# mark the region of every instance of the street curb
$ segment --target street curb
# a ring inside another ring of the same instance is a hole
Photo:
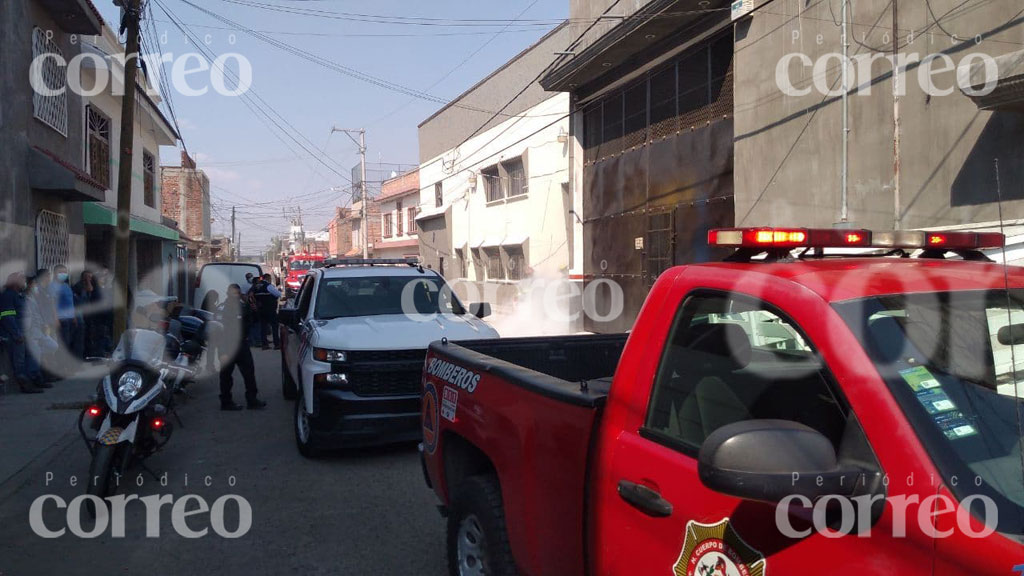
[[[69,430],[60,437],[22,468],[0,483],[0,505],[4,505],[25,486],[31,482],[33,478],[42,476],[51,465],[74,444],[79,434],[74,430]]]

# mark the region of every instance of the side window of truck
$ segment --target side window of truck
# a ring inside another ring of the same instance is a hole
[[[297,298],[297,303],[298,317],[301,322],[305,321],[309,312],[313,289],[314,279],[315,278],[311,275],[305,277],[300,289],[299,295]]]
[[[653,439],[694,455],[708,435],[724,425],[752,419],[778,419],[800,422],[821,432],[838,448],[846,422],[846,410],[833,393],[828,376],[818,356],[797,327],[763,303],[742,296],[710,293],[690,296],[684,302],[676,316],[656,375],[644,430]]]

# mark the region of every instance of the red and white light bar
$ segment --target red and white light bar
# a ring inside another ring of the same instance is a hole
[[[744,248],[893,248],[954,251],[959,250],[978,250],[1004,247],[1005,235],[998,233],[904,231],[874,231],[858,229],[763,228],[742,228],[714,229],[708,232],[708,243],[713,246]]]

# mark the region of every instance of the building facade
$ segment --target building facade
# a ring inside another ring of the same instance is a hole
[[[202,243],[209,243],[212,237],[211,226],[211,209],[210,180],[204,171],[197,168],[196,162],[182,150],[180,166],[161,166],[161,181],[162,211],[163,215],[175,221],[187,238]]]
[[[488,300],[499,312],[527,314],[533,293],[547,282],[559,283],[568,294],[573,289],[567,284],[580,281],[582,269],[576,251],[583,232],[576,219],[577,198],[573,187],[568,94],[550,95],[533,81],[550,63],[552,54],[565,49],[572,42],[570,25],[564,23],[420,125],[420,211],[418,219],[421,260],[447,277],[463,298]],[[572,297],[561,300],[569,308],[579,308]],[[554,331],[573,330],[570,319]],[[509,103],[509,95],[521,94]]]
[[[173,277],[178,268],[176,256],[180,239],[176,222],[165,222],[159,161],[161,146],[176,146],[179,136],[159,109],[157,96],[141,73],[137,82],[131,177],[131,221],[129,287],[133,292],[148,290],[164,296],[180,283]],[[112,78],[103,91],[86,99],[83,117],[85,138],[80,152],[88,175],[104,185],[103,201],[83,204],[83,219],[86,231],[86,260],[89,267],[113,268],[116,231],[117,193],[119,185],[119,161],[123,83],[117,79],[124,77],[123,68],[114,56],[124,52],[116,33],[105,24],[100,35],[82,40],[83,50],[96,57],[82,68],[82,86],[91,86],[104,77]],[[97,66],[103,66],[106,70],[98,74]]]
[[[578,29],[610,8],[619,17],[595,27],[571,55],[562,57],[540,83],[548,90],[573,94],[573,141],[579,163],[584,213],[584,271],[589,283],[607,279],[621,287],[626,309],[615,321],[587,323],[590,331],[620,331],[630,328],[651,285],[666,267],[722,257],[705,246],[707,229],[724,226],[835,226],[877,228],[990,228],[998,224],[1000,203],[1011,235],[1023,234],[1024,146],[1020,100],[1022,25],[1019,2],[998,0],[983,10],[966,10],[952,0],[930,0],[930,6],[874,0],[852,3],[847,91],[842,90],[843,52],[840,24],[825,4],[780,0],[736,4],[754,9],[733,14],[726,0],[711,0],[701,11],[680,0],[652,0],[620,4],[611,0],[588,2],[572,0],[571,17]],[[971,97],[958,83],[964,76],[980,89],[983,54],[996,59],[995,92],[988,97]],[[592,291],[599,310],[612,300],[609,290]],[[901,62],[898,87],[894,91],[892,62]],[[941,88],[936,94],[922,88],[922,77]]]
[[[3,39],[4,53],[0,61],[0,78],[3,82],[4,95],[0,102],[0,214],[0,250],[4,255],[0,276],[5,277],[12,271],[30,271],[65,263],[75,272],[85,267],[86,233],[82,218],[83,202],[104,200],[104,187],[85,171],[82,152],[85,135],[85,103],[79,95],[67,89],[68,79],[59,63],[68,61],[81,53],[83,36],[100,34],[102,18],[90,0],[8,0],[0,4],[0,35]],[[36,91],[33,84],[46,88]]]
[[[415,169],[382,182],[381,195],[375,202],[378,206],[381,217],[380,224],[380,237],[375,239],[374,256],[378,258],[419,258],[419,246],[416,221],[419,210],[420,191],[419,170]]]

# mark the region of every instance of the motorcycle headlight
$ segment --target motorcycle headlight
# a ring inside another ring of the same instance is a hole
[[[122,401],[127,402],[134,398],[142,387],[144,380],[143,376],[139,372],[133,371],[126,371],[121,376],[118,382],[118,395]]]

